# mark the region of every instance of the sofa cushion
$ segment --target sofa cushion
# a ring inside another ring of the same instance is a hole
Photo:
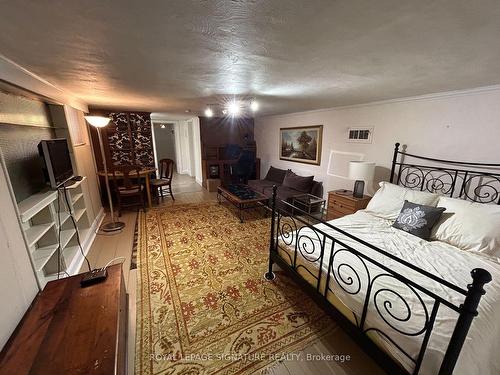
[[[287,171],[283,169],[275,168],[271,166],[265,178],[265,180],[275,182],[279,184],[282,184],[284,179],[287,172]]]
[[[290,170],[289,169],[286,173],[282,186],[290,188],[303,193],[310,193],[312,185],[314,176],[309,176],[305,177],[299,176]]]
[[[272,181],[264,180],[248,180],[248,185],[254,190],[258,192],[263,193],[266,188],[271,188],[271,196],[272,194],[272,189],[273,185],[277,185],[277,183]]]
[[[295,196],[303,194],[303,193],[291,188],[282,186],[277,187],[277,199],[278,201],[283,200],[291,202],[291,198]],[[272,196],[273,190],[272,192],[272,187],[266,187],[263,192],[267,197],[271,198]]]
[[[311,194],[318,197],[323,197],[323,186],[322,182],[317,181],[313,180],[311,189],[310,194]]]

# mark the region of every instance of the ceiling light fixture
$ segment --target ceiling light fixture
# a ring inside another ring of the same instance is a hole
[[[240,111],[240,106],[238,102],[234,100],[233,99],[228,105],[227,109],[229,114],[234,117],[238,115]]]
[[[253,112],[256,112],[259,108],[259,104],[256,100],[252,100],[250,104],[250,107]]]
[[[207,107],[205,111],[205,113],[204,111],[206,117],[212,117],[213,115],[213,110],[209,107]]]

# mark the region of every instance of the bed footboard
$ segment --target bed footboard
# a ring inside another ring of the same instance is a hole
[[[328,233],[310,224],[310,220],[318,220],[299,208],[291,206],[293,210],[276,209],[276,185],[270,202],[271,216],[269,263],[265,278],[272,281],[275,277],[272,264],[276,263],[310,294],[313,298],[329,312],[333,314],[350,335],[383,367],[392,373],[398,372],[415,374],[419,373],[439,309],[443,305],[457,313],[457,320],[440,367],[439,374],[452,374],[473,320],[476,316],[481,297],[485,294],[483,286],[492,280],[490,273],[483,269],[478,268],[471,271],[472,281],[465,289],[453,284],[426,271],[323,221],[317,221],[329,228]],[[359,248],[369,248],[385,259],[385,257],[423,276],[431,282],[459,294],[463,299],[461,304],[456,304],[400,273],[388,267],[381,261],[368,256]],[[336,295],[333,286],[352,296],[358,297],[362,302],[362,310],[357,312],[352,311],[353,320],[346,318],[331,301],[331,297]],[[376,333],[395,348],[412,363],[413,369],[409,372],[368,337],[370,333]],[[418,342],[419,348],[417,356],[411,356],[398,341],[403,336],[410,337]],[[406,330],[402,326],[416,316],[423,316],[420,329]],[[385,331],[368,323],[367,318],[368,314],[373,314],[384,323]],[[398,290],[387,287],[389,278],[391,283],[395,283],[413,296],[410,302]],[[282,245],[288,246],[289,252],[278,251]],[[319,264],[318,270],[307,265]],[[344,239],[349,238],[349,245]],[[418,308],[420,314],[415,314]]]

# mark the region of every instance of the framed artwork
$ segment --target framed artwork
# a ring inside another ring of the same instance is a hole
[[[323,124],[314,126],[287,128],[280,128],[280,159],[285,160],[316,165],[320,165],[321,160],[322,136]]]

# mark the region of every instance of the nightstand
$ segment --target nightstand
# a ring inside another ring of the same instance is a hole
[[[330,191],[328,194],[327,221],[330,220],[342,217],[346,215],[352,214],[361,209],[367,208],[366,207],[371,198],[370,196],[363,196],[363,198],[357,198],[352,196],[352,191],[340,190]]]

